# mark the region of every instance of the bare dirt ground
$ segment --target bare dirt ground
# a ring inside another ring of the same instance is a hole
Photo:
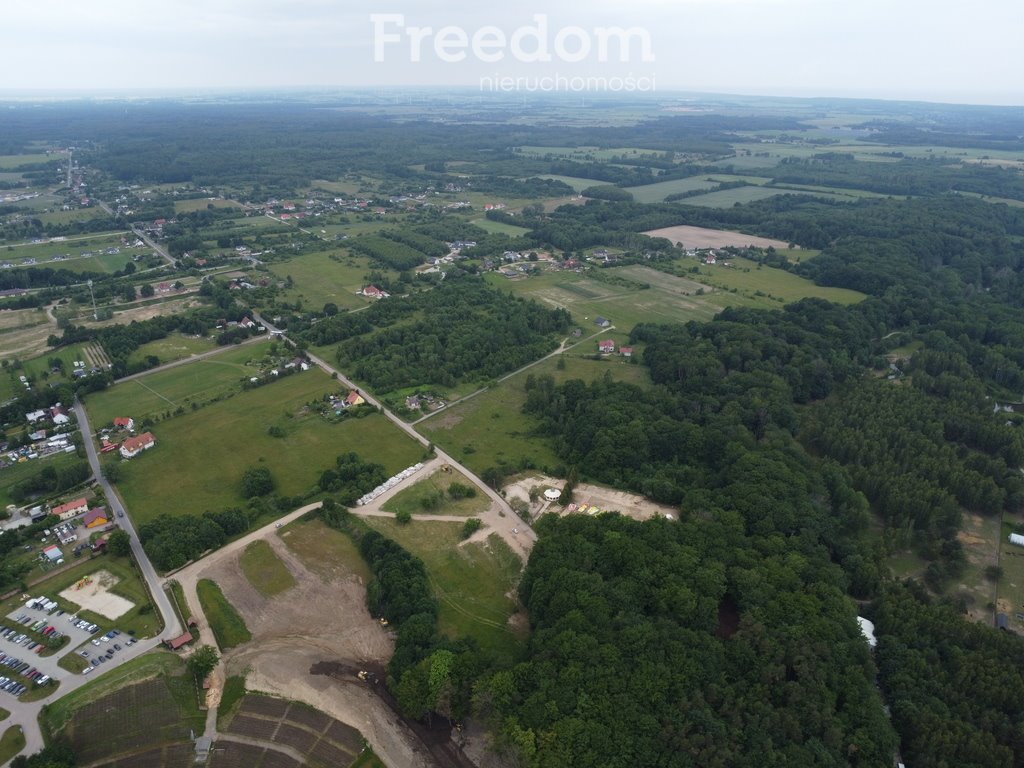
[[[111,619],[115,620],[133,608],[135,604],[123,597],[113,594],[109,590],[118,583],[119,579],[106,570],[101,570],[92,574],[75,584],[59,593],[61,597],[82,607]]]
[[[365,587],[360,577],[338,563],[328,572],[313,573],[289,550],[273,528],[264,528],[257,537],[246,537],[175,575],[182,586],[191,607],[199,609],[195,586],[200,577],[214,579],[244,619],[254,639],[226,653],[215,674],[208,706],[216,706],[226,675],[247,673],[247,688],[303,701],[358,729],[388,765],[433,768],[438,765],[425,745],[368,685],[352,675],[350,680],[310,672],[314,666],[327,660],[356,668],[383,668],[393,651],[392,639],[369,614],[365,605]],[[258,537],[266,540],[296,578],[296,586],[270,600],[260,595],[242,574],[238,560],[243,547]],[[201,610],[195,611],[201,643],[215,643]]]
[[[80,317],[80,324],[92,327],[99,327],[117,324],[127,324],[131,322],[147,320],[159,316],[182,313],[198,304],[198,300],[194,298],[179,298],[153,304],[115,311],[111,319],[97,322],[88,317]]]
[[[777,249],[788,249],[788,243],[778,240],[744,234],[739,232],[712,229],[700,227],[682,225],[653,230],[642,233],[654,237],[663,237],[688,249],[716,248],[729,246],[740,247],[754,246],[764,248],[773,247]]]
[[[957,534],[957,538],[963,545],[968,563],[980,572],[989,566],[998,565],[999,542],[997,537],[994,541],[985,529],[985,521],[980,515],[965,513],[963,517],[963,529]],[[994,586],[984,578],[975,578],[960,584],[960,590],[967,593],[974,599],[968,609],[967,614],[973,622],[992,623],[992,610],[987,607],[993,600],[995,590]]]
[[[590,484],[578,484],[574,492],[574,502],[578,505],[596,506],[602,511],[614,511],[638,520],[646,520],[654,517],[670,515],[675,517],[679,514],[676,508],[656,503],[642,496],[626,492]],[[560,491],[564,485],[564,481],[543,475],[538,474],[525,477],[506,486],[504,490],[509,500],[517,497],[529,502],[529,488],[537,486],[542,489],[553,488]],[[531,516],[537,516],[548,512],[564,514],[564,509],[556,502],[547,502],[542,495],[538,502],[531,504]]]
[[[57,332],[57,324],[48,315],[44,315],[44,322],[32,325],[27,324],[19,326],[7,317],[9,323],[0,339],[0,346],[3,350],[1,356],[5,359],[10,359],[16,357],[23,359],[29,359],[43,354],[50,349],[46,342],[48,337]],[[9,312],[0,312],[0,315],[9,315]]]

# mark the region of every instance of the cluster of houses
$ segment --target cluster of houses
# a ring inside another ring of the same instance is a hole
[[[134,435],[135,423],[131,417],[114,417],[113,422],[113,429],[102,430],[99,436],[101,444],[101,453],[119,452],[123,459],[128,460],[155,446],[156,442],[154,434],[148,431],[138,435]],[[129,436],[122,436],[127,432]]]
[[[616,353],[616,344],[614,340],[608,339],[598,340],[598,350],[601,355],[610,355]],[[630,346],[622,346],[618,348],[618,354],[625,358],[631,358],[633,354],[633,348]]]
[[[60,522],[51,530],[44,531],[44,542],[52,533],[60,544],[49,544],[41,550],[40,557],[47,565],[56,566],[64,564],[64,554],[60,546],[67,546],[78,540],[77,530],[80,526],[85,528],[87,533],[95,531],[110,531],[112,518],[104,506],[90,508],[87,499],[82,497],[54,506],[45,512],[40,505],[30,510],[31,520],[38,521],[49,515],[56,516]],[[93,552],[101,552],[107,544],[105,535],[92,543],[82,542],[74,547],[73,553],[77,558],[83,550],[92,548]]]
[[[282,365],[268,370],[264,370],[260,376],[251,376],[248,381],[249,385],[258,386],[265,384],[279,377],[309,370],[311,365],[307,360],[301,357],[295,357]]]
[[[30,443],[10,450],[10,445],[7,441],[0,445],[0,469],[16,464],[60,453],[70,453],[76,450],[71,437],[71,419],[66,408],[59,403],[51,407],[26,413],[25,417],[31,431],[26,434]]]

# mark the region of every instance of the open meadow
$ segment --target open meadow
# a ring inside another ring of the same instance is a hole
[[[448,467],[447,471],[440,469],[427,477],[402,490],[383,504],[382,509],[393,513],[456,515],[474,516],[486,512],[491,503],[489,498],[478,490],[472,482],[458,471]],[[470,497],[460,498],[453,498],[448,491],[454,483],[469,489],[474,495]]]
[[[512,598],[523,564],[500,537],[494,533],[481,543],[460,544],[461,523],[418,521],[403,525],[386,518],[364,518],[365,523],[395,541],[424,562],[433,591],[440,607],[438,625],[441,632],[453,637],[471,636],[484,648],[512,659],[521,651],[526,631],[526,622],[510,621],[519,608]]]
[[[700,175],[645,185],[625,188],[625,190],[631,193],[635,201],[641,203],[654,203],[664,201],[666,197],[673,194],[713,189],[718,186],[719,182],[710,179],[706,176]]]
[[[92,425],[96,429],[109,424],[115,416],[130,416],[138,423],[147,418],[155,418],[198,403],[206,402],[241,389],[241,381],[259,373],[259,364],[267,356],[269,341],[225,348],[223,353],[177,367],[119,383],[107,389],[88,395],[86,403]]]
[[[807,279],[778,268],[759,266],[756,262],[740,257],[729,257],[726,263],[719,263],[712,265],[700,265],[698,273],[692,275],[693,279],[719,291],[738,290],[741,295],[753,298],[781,299],[785,303],[795,302],[808,297],[820,298],[840,304],[854,304],[864,299],[865,295],[855,290],[816,285]],[[686,266],[693,264],[694,259],[682,259],[676,263]],[[630,267],[625,269],[646,269]]]
[[[572,379],[593,380],[608,374],[615,379],[644,386],[650,383],[646,367],[628,363],[619,358],[596,360],[577,356],[574,351],[558,356],[565,361],[561,369],[556,358],[547,360],[465,401],[455,404],[417,425],[417,429],[477,474],[495,465],[504,464],[515,467],[527,461],[537,467],[553,468],[562,464],[546,439],[533,434],[533,420],[521,412],[527,396],[524,387],[527,376],[552,375],[557,383]],[[594,342],[586,342],[583,354],[591,353]]]
[[[276,482],[275,493],[286,496],[304,495],[314,489],[322,471],[333,465],[336,455],[355,450],[365,460],[382,463],[390,475],[422,459],[422,448],[381,415],[332,422],[306,406],[312,402],[319,402],[326,393],[340,391],[326,374],[315,368],[235,395],[153,425],[157,446],[128,462],[122,462],[118,487],[132,516],[141,523],[159,514],[194,514],[236,506],[244,502],[240,478],[249,467],[267,467]],[[269,428],[278,427],[281,437],[270,436]],[[202,363],[193,363],[171,371],[191,368]],[[108,418],[118,413],[107,409]]]
[[[320,311],[326,303],[333,303],[342,309],[357,309],[367,306],[372,300],[356,294],[370,282],[368,278],[371,271],[378,271],[392,279],[397,278],[397,272],[387,269],[371,268],[368,258],[350,254],[346,249],[329,252],[325,251],[301,255],[288,261],[270,264],[271,272],[280,280],[292,279],[293,287],[285,289],[280,296],[281,301],[292,303],[300,301],[307,310]]]

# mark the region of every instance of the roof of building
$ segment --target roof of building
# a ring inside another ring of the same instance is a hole
[[[113,422],[114,426],[121,427],[129,427],[133,423],[133,419],[130,417],[114,417]]]
[[[147,432],[137,436],[127,438],[122,444],[122,449],[128,452],[132,452],[155,443],[155,438],[152,433]]]
[[[63,555],[59,547],[55,545],[51,545],[43,549],[43,554],[49,559],[53,561],[57,560],[63,557]]]
[[[168,646],[173,650],[177,650],[194,639],[191,633],[186,631],[186,632],[179,636],[166,641]]]
[[[87,500],[83,497],[65,503],[51,509],[51,514],[56,515],[60,515],[72,510],[87,506]]]
[[[87,526],[101,520],[104,522],[110,520],[105,508],[100,507],[88,511],[83,517],[83,524]]]

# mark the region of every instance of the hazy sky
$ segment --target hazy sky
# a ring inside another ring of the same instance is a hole
[[[585,76],[647,78],[657,91],[686,90],[788,95],[856,96],[1024,105],[1024,2],[1020,0],[612,0],[526,2],[403,0],[363,3],[346,0],[4,0],[0,32],[0,91],[82,90],[310,86],[453,85],[480,87],[481,77],[569,78]],[[599,54],[602,30],[631,27],[627,61],[621,62],[614,43],[605,62]],[[382,61],[375,61],[375,27],[370,14],[390,14],[404,17],[376,25],[381,32],[398,35],[399,42],[380,41]],[[428,27],[416,62],[407,30],[411,27]],[[519,61],[537,54],[540,37],[551,61]],[[534,14],[546,14],[546,34],[539,35]],[[642,60],[644,35],[654,61]],[[440,29],[449,28],[436,48]],[[511,40],[518,35],[520,56]]]

